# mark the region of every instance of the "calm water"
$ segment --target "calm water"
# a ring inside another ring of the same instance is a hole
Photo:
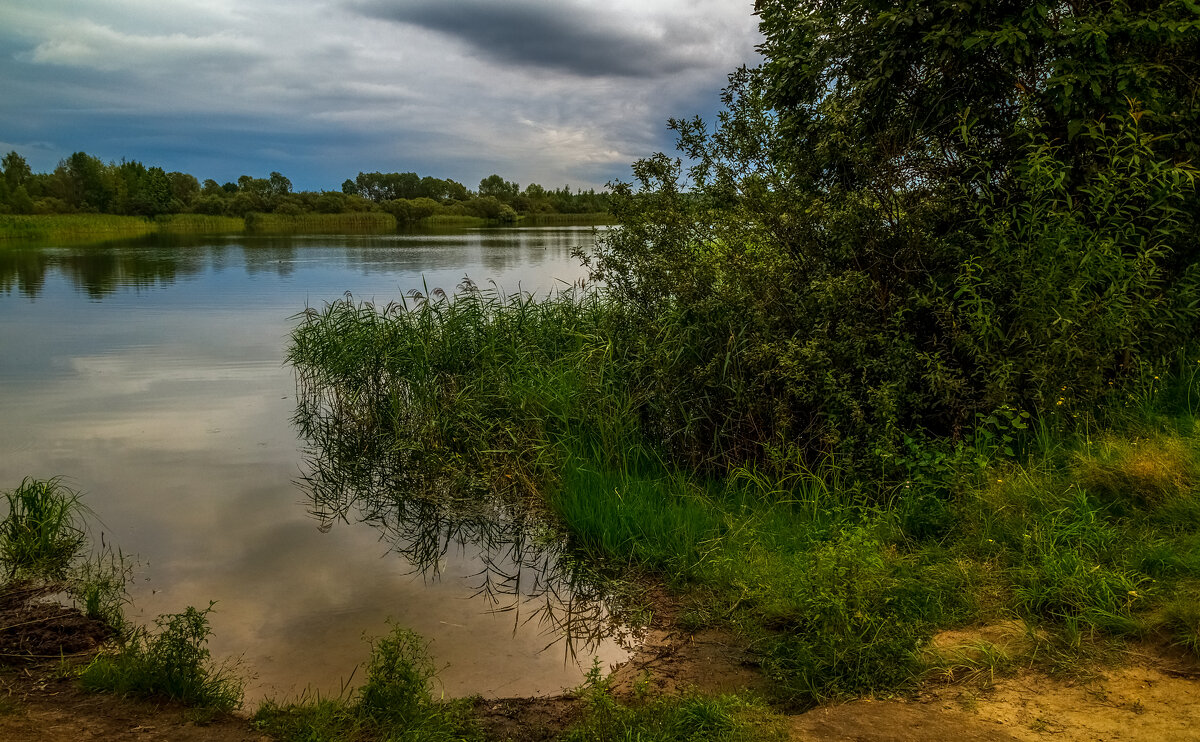
[[[84,493],[106,541],[140,558],[131,611],[140,620],[215,600],[213,656],[242,656],[244,674],[254,677],[247,696],[294,695],[307,688],[336,692],[368,654],[363,637],[384,634],[389,619],[429,638],[445,693],[499,696],[552,693],[578,683],[595,655],[607,664],[625,656],[613,640],[588,641],[604,608],[557,565],[557,540],[542,525],[510,512],[460,514],[429,507],[398,507],[380,493],[347,488],[327,469],[319,441],[301,440],[291,422],[296,410],[296,379],[283,360],[295,313],[345,295],[386,304],[409,290],[453,289],[465,277],[506,291],[545,292],[583,275],[570,250],[594,240],[592,228],[542,228],[373,237],[215,238],[127,242],[97,247],[0,247],[0,489],[14,487],[24,476],[61,476]]]

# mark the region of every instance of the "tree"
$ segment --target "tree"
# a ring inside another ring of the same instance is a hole
[[[903,435],[962,436],[999,405],[1045,410],[1066,386],[1078,399],[1098,396],[1125,378],[1151,370],[1200,334],[1200,255],[1195,237],[1200,209],[1192,166],[1200,93],[1200,12],[1186,2],[1055,4],[989,3],[759,0],[764,65],[732,74],[715,129],[698,119],[672,121],[686,163],[660,154],[634,164],[635,183],[617,185],[612,206],[621,226],[604,239],[591,264],[626,313],[630,335],[654,337],[636,381],[649,401],[645,420],[668,451],[693,463],[723,468],[787,451],[838,452],[859,460],[901,454]]]
[[[133,213],[149,216],[153,216],[170,212],[172,203],[171,181],[161,167],[152,167],[147,169],[141,178],[132,200]]]
[[[481,180],[478,192],[480,197],[493,197],[504,203],[511,203],[521,192],[517,183],[507,181],[497,174],[493,174]]]
[[[4,176],[10,190],[13,191],[24,185],[33,172],[24,158],[15,151],[10,151],[0,161]]]
[[[201,192],[199,181],[192,175],[180,172],[171,172],[166,174],[169,181],[172,198],[185,208],[193,204]]]
[[[271,172],[268,179],[269,185],[269,192],[273,197],[277,198],[292,192],[292,184],[290,180],[278,172]]]

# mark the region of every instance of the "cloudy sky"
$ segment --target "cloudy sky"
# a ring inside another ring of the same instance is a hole
[[[665,120],[672,116],[713,115],[725,76],[740,64],[754,63],[758,38],[751,0],[6,0],[0,4],[0,151],[18,150],[37,172],[51,169],[65,156],[80,149],[106,160],[133,159],[222,181],[280,170],[299,189],[335,189],[359,171],[410,171],[458,180],[473,188],[492,171],[525,185],[598,187],[615,177],[626,177],[632,160],[672,146]]]

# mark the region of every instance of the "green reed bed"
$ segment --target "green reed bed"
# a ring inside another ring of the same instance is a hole
[[[157,230],[154,222],[141,217],[94,214],[72,215],[0,215],[0,241],[31,241],[97,239],[124,237],[135,237],[153,233]]]
[[[611,570],[657,574],[680,592],[687,626],[720,625],[735,629],[755,653],[779,700],[797,704],[905,687],[930,673],[946,672],[950,659],[928,652],[931,637],[947,628],[1015,621],[1033,638],[1020,658],[992,654],[995,665],[1040,662],[1063,668],[1127,638],[1158,637],[1192,651],[1200,644],[1200,488],[1200,431],[1188,399],[1200,399],[1196,376],[1186,367],[1148,392],[1134,387],[1108,411],[1088,417],[1061,407],[1039,417],[1003,409],[981,420],[971,436],[956,442],[906,437],[886,468],[901,475],[885,477],[826,457],[812,464],[783,448],[727,470],[686,465],[696,452],[676,444],[686,405],[664,412],[651,390],[670,377],[647,359],[691,352],[674,338],[644,338],[601,293],[566,293],[539,300],[470,290],[455,297],[419,297],[385,308],[345,301],[305,313],[293,335],[291,359],[300,374],[343,410],[343,419],[412,453],[410,464],[484,487],[514,487],[554,512],[579,554]],[[691,420],[698,427],[722,422]]]
[[[523,226],[573,226],[604,225],[613,223],[613,216],[607,212],[589,212],[587,213],[532,213],[521,217],[519,223]]]
[[[87,512],[78,493],[65,486],[60,479],[39,480],[26,477],[17,488],[3,492],[8,511],[0,525],[0,562],[4,565],[9,578],[19,575],[35,575],[54,580],[65,579],[68,571],[86,545],[84,521]]]
[[[354,212],[329,214],[317,213],[293,215],[270,213],[251,213],[245,217],[245,231],[253,233],[286,234],[379,234],[395,232],[397,225],[395,217],[390,214],[381,212]]]
[[[245,221],[241,218],[198,214],[174,214],[159,217],[155,219],[155,225],[158,232],[170,234],[213,234],[240,233],[245,229]]]

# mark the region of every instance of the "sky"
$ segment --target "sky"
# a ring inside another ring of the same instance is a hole
[[[361,171],[410,172],[458,180],[473,189],[491,172],[524,186],[533,181],[548,187],[599,188],[615,178],[628,179],[632,161],[658,151],[674,151],[669,117],[715,116],[727,75],[742,64],[756,64],[758,35],[752,0],[6,0],[0,4],[0,153],[16,149],[37,172],[52,170],[61,159],[80,149],[105,161],[135,160],[223,182],[278,171],[290,178],[296,190],[335,189]]]

